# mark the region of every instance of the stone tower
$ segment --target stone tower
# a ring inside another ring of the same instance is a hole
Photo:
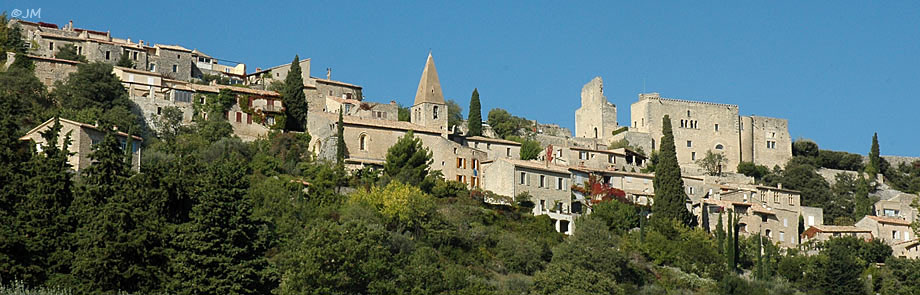
[[[448,115],[447,108],[442,91],[432,55],[429,53],[426,64],[420,79],[414,103],[411,110],[411,122],[415,124],[427,127],[439,129],[445,136],[448,132]]]
[[[602,143],[608,144],[613,132],[618,128],[617,119],[616,106],[608,101],[603,93],[603,81],[601,77],[596,77],[584,85],[581,94],[581,107],[576,111],[575,126],[575,137],[592,138],[599,139]]]

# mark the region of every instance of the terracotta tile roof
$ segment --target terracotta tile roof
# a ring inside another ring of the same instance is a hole
[[[362,88],[361,86],[344,82],[334,80],[318,78],[312,78],[314,79],[318,82],[328,84],[334,84],[336,85],[348,87],[360,89]]]
[[[562,173],[566,174],[570,173],[568,167],[564,166],[552,165],[553,164],[548,165],[544,162],[530,161],[511,159],[501,159],[498,161],[506,161],[511,163],[516,166],[529,168],[530,169],[546,171],[558,173]]]
[[[506,144],[519,146],[522,144],[521,143],[513,141],[501,139],[484,137],[482,136],[469,136],[464,138],[466,139],[464,140],[471,141],[490,142],[495,143]]]
[[[160,48],[178,51],[188,52],[190,53],[193,51],[191,50],[178,45],[169,45],[159,44],[155,44],[154,47],[158,47]]]
[[[417,125],[409,122],[401,121],[386,120],[370,119],[352,116],[343,116],[343,122],[348,124],[384,128],[420,132],[432,134],[440,134],[443,132],[438,129]],[[310,115],[320,115],[336,123],[338,119],[338,113],[322,112],[317,112]]]
[[[258,95],[265,96],[280,97],[279,93],[272,91],[253,89],[242,87],[238,87],[226,85],[208,85],[192,84],[188,84],[190,88],[194,89],[196,91],[209,92],[214,93],[218,93],[222,89],[227,89],[239,93]]]
[[[868,229],[861,228],[854,226],[847,226],[825,225],[815,225],[810,228],[814,228],[818,231],[823,232],[868,232],[866,233],[872,232]]]
[[[905,220],[893,218],[886,217],[872,216],[867,216],[865,217],[876,221],[882,223],[886,223],[900,225],[910,226],[911,224],[912,223]]]
[[[97,127],[97,126],[89,124],[66,119],[64,118],[59,118],[62,125],[68,124],[78,126],[84,128],[95,130],[101,132],[105,132]],[[33,128],[26,133],[26,135],[21,137],[20,140],[28,140],[28,135],[38,131],[37,130],[49,124],[53,124],[54,118],[52,118]],[[129,136],[137,140],[143,141],[143,138],[118,131],[116,133],[117,135],[126,137]]]
[[[66,63],[77,65],[75,64],[80,64],[83,62],[68,60],[55,58],[49,57],[45,57],[33,55],[26,55],[28,58],[45,60],[50,61]]]

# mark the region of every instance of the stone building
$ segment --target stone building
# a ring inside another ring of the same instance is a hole
[[[28,44],[30,54],[41,57],[52,58],[63,46],[74,45],[78,54],[85,56],[89,62],[100,62],[116,65],[121,55],[126,55],[134,64],[133,69],[155,72],[167,78],[176,80],[189,81],[202,78],[201,73],[221,74],[232,78],[241,83],[245,76],[245,65],[226,66],[219,63],[217,59],[196,50],[191,50],[178,45],[150,44],[140,40],[134,43],[131,39],[115,38],[108,32],[76,28],[72,21],[63,27],[48,23],[27,21],[15,19],[10,22],[9,26],[20,26],[24,41]]]
[[[601,77],[596,77],[583,87],[581,94],[581,107],[575,111],[575,136],[585,138],[595,138],[607,143],[614,134],[614,130],[618,129],[616,106],[608,101],[603,91],[603,81]]]
[[[917,238],[912,235],[913,231],[911,227],[911,223],[902,219],[876,216],[865,216],[854,225],[857,227],[869,230],[873,235],[875,237],[883,241],[887,244],[892,245],[903,242],[907,242]]]
[[[81,64],[81,62],[33,55],[27,55],[23,58],[28,58],[33,61],[34,69],[34,74],[49,91],[53,90],[56,82],[66,82],[70,74],[77,72],[77,65]],[[7,68],[14,62],[16,58],[22,58],[11,52],[8,52],[5,68]]]
[[[78,174],[92,164],[90,156],[95,145],[102,142],[105,136],[105,131],[101,130],[96,126],[61,118],[59,121],[62,127],[58,143],[52,143],[61,148],[66,137],[69,133],[71,142],[67,150],[72,154],[68,157],[68,162],[71,166]],[[142,143],[143,139],[137,136],[133,136],[122,132],[116,132],[116,136],[120,143],[123,150],[129,150],[131,154],[131,168],[136,171],[140,170]],[[49,144],[40,134],[53,127],[54,123],[54,119],[52,118],[28,131],[25,135],[20,138],[21,141],[28,141],[34,144],[36,151],[41,151],[43,147]]]
[[[801,206],[801,192],[775,187],[756,185],[721,184],[717,191],[708,191],[704,198],[695,203],[694,213],[699,219],[700,224],[708,231],[714,231],[718,223],[719,213],[730,210],[738,216],[739,233],[743,235],[754,235],[759,234],[768,238],[783,247],[796,247],[799,243],[798,237],[799,217],[802,216],[803,226],[823,225],[823,209],[814,207]],[[728,223],[727,215],[722,213],[723,225]]]
[[[299,61],[300,66],[304,83],[304,91],[307,101],[308,107],[310,111],[321,111],[337,113],[339,109],[337,104],[331,105],[327,105],[327,101],[334,100],[350,101],[353,105],[364,100],[361,86],[334,80],[331,79],[331,68],[327,72],[327,77],[324,79],[311,76],[311,59],[307,58]],[[246,84],[253,88],[260,89],[269,89],[273,83],[283,83],[290,69],[290,62],[266,69],[258,69],[254,72],[246,75]],[[393,121],[398,117],[391,115]]]
[[[874,204],[875,215],[877,216],[900,219],[910,222],[917,221],[918,213],[918,209],[911,205],[918,200],[918,195],[898,192],[896,195],[887,199],[881,199]]]
[[[466,137],[460,137],[456,140],[467,147],[485,151],[487,154],[487,160],[508,159],[520,159],[520,153],[521,143],[501,139],[478,136],[468,136]]]
[[[533,215],[548,215],[553,221],[555,229],[559,232],[571,235],[574,229],[574,219],[578,214],[572,211],[571,184],[571,174],[567,167],[544,163],[506,158],[500,158],[486,165],[483,173],[484,179],[482,188],[500,195],[514,198],[523,193],[529,194],[534,205]]]
[[[419,83],[411,122],[397,121],[395,113],[387,110],[385,119],[376,115],[364,116],[350,110],[343,115],[344,137],[348,154],[345,160],[348,167],[353,169],[370,166],[381,166],[385,161],[387,150],[410,131],[432,154],[432,164],[430,169],[440,171],[446,180],[455,180],[466,184],[470,187],[480,187],[482,183],[481,164],[489,157],[486,151],[474,148],[449,139],[447,131],[446,108],[433,58],[429,55]],[[338,109],[333,112],[310,107],[308,118],[308,128],[312,138],[310,145],[319,158],[334,160],[337,138]],[[360,110],[361,101],[344,99],[338,105],[357,104]]]
[[[819,242],[823,242],[836,237],[850,236],[859,238],[867,241],[873,239],[874,237],[870,230],[854,226],[815,225],[807,228],[802,235],[802,243],[813,244]]]
[[[670,116],[678,159],[681,166],[695,167],[695,162],[703,157],[708,150],[725,155],[726,161],[721,171],[735,171],[739,162],[746,161],[770,167],[777,165],[781,166],[792,157],[791,150],[792,139],[788,131],[788,124],[785,119],[751,116],[745,117],[739,116],[739,107],[735,105],[663,98],[656,93],[639,94],[639,100],[631,105],[631,126],[629,131],[649,134],[651,138],[650,146],[642,148],[646,150],[657,150],[660,145],[659,141],[662,136],[662,118],[666,115]]]

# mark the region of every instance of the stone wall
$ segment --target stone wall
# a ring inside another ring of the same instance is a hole
[[[581,107],[575,111],[575,137],[590,138],[594,138],[603,140],[609,139],[617,128],[617,117],[616,106],[609,102],[603,93],[603,82],[600,77],[596,77],[583,86],[581,93]]]
[[[751,122],[750,126],[753,132],[752,151],[742,151],[742,153],[751,152],[755,164],[763,165],[771,169],[775,166],[783,167],[792,157],[792,139],[788,130],[788,121],[785,119],[755,116],[751,116]],[[742,135],[742,146],[745,146],[745,137]],[[741,128],[749,127],[746,125]]]
[[[34,72],[37,78],[47,87],[49,91],[53,90],[55,82],[66,82],[70,74],[76,72],[79,62],[50,58],[45,58],[36,56],[31,58],[35,64]]]

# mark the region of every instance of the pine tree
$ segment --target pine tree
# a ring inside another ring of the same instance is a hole
[[[423,146],[419,138],[414,137],[413,132],[409,131],[392,146],[388,150],[384,167],[384,174],[391,180],[396,180],[406,184],[414,185],[418,186],[428,175],[430,166],[432,162],[432,155],[430,151]]]
[[[17,152],[20,146],[20,129],[19,122],[26,111],[24,101],[30,97],[22,97],[23,89],[9,83],[6,76],[12,71],[12,67],[6,72],[0,72],[0,90],[0,277],[6,280],[21,276],[25,271],[21,269],[22,264],[17,261],[29,257],[23,250],[24,238],[18,234],[19,224],[15,213],[15,209],[25,193],[21,184],[25,181],[25,174],[22,170],[24,159],[23,155]],[[5,19],[0,15],[0,20]]]
[[[877,133],[874,133],[870,150],[868,157],[869,159],[869,164],[866,166],[865,171],[868,176],[870,180],[874,180],[877,174],[881,172],[880,169],[880,163],[881,163],[879,147]]]
[[[125,54],[121,54],[118,60],[116,65],[120,67],[133,68],[135,67],[135,63],[131,60],[127,53],[123,53]]]
[[[62,145],[58,146],[62,126],[56,117],[53,126],[40,134],[46,143],[41,152],[35,154],[27,164],[29,179],[24,183],[28,192],[17,210],[22,235],[29,238],[25,240],[25,248],[30,258],[29,267],[37,271],[20,277],[30,285],[39,285],[57,274],[70,273],[71,251],[71,242],[69,238],[74,229],[74,225],[69,214],[74,188],[68,160],[68,148],[71,142],[71,133],[67,133],[61,141]]]
[[[471,98],[470,102],[468,118],[468,136],[482,136],[482,124],[481,107],[479,95],[478,90],[474,88]]]
[[[347,149],[346,144],[344,138],[344,130],[343,111],[340,106],[338,122],[337,127],[337,134],[336,157],[336,161],[337,165],[344,165],[344,161],[347,155]]]
[[[174,242],[176,252],[170,268],[172,275],[169,290],[178,294],[269,294],[275,283],[268,275],[268,264],[264,254],[269,245],[265,227],[251,217],[252,207],[246,195],[249,184],[246,165],[243,161],[231,157],[214,163],[209,166],[199,189],[199,198],[190,215],[191,221],[180,226]]]
[[[83,62],[87,62],[86,57],[78,53],[77,52],[77,48],[72,44],[66,44],[59,47],[57,53],[55,53],[54,57],[60,59],[75,61]]]
[[[687,208],[686,203],[687,197],[685,193],[679,165],[677,161],[676,150],[669,115],[663,116],[663,134],[660,148],[659,161],[656,167],[656,173],[653,182],[654,191],[653,218],[658,219],[673,219],[689,226],[693,225],[694,218]]]
[[[281,93],[286,115],[286,130],[301,131],[306,131],[308,110],[308,106],[306,101],[306,97],[303,91],[304,85],[299,57],[295,55],[295,57],[291,64],[290,68],[284,81],[284,85]]]

